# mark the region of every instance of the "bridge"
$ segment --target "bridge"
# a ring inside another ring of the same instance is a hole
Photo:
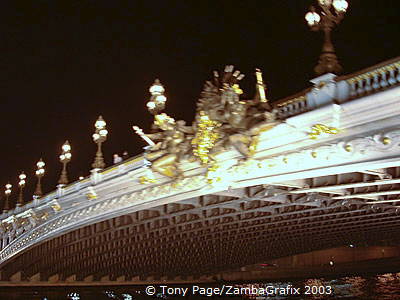
[[[150,143],[143,154],[107,168],[93,168],[90,176],[69,184],[60,184],[56,190],[26,204],[3,212],[0,217],[0,253],[1,281],[18,282],[86,282],[107,281],[130,282],[162,280],[205,280],[217,274],[270,260],[318,250],[351,245],[363,245],[383,241],[395,244],[399,242],[400,217],[400,57],[355,73],[339,77],[329,73],[312,80],[309,89],[271,104],[267,102],[260,71],[257,71],[257,94],[254,100],[240,100],[239,74],[230,67],[205,86],[191,133],[186,125],[161,113],[164,103],[156,101],[163,91],[155,92],[154,104],[147,105],[156,119],[154,132],[148,135],[138,132]],[[228,119],[225,114],[214,114],[222,104],[231,115],[240,119]],[[184,138],[171,147],[168,132],[174,132],[172,143],[180,138],[175,134],[180,133]],[[194,151],[181,153],[188,143]],[[235,121],[252,120],[244,126]]]

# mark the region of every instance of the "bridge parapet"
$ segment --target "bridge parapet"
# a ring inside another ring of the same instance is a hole
[[[279,117],[283,119],[329,104],[342,103],[361,97],[373,94],[390,88],[396,86],[400,83],[400,58],[398,57],[349,75],[337,77],[332,74],[326,74],[312,80],[314,87],[310,88],[291,96],[278,101],[275,104]]]
[[[79,181],[74,182],[66,186],[59,185],[56,190],[40,198],[37,198],[21,207],[17,207],[0,216],[1,225],[0,230],[1,235],[0,245],[2,249],[8,245],[19,236],[35,227],[48,222],[54,218],[62,212],[69,211],[80,204],[80,201],[91,200],[96,199],[97,197],[94,187],[104,181],[112,180],[117,177],[131,172],[147,165],[147,161],[141,156],[137,156],[118,165],[113,166],[102,171],[96,170],[92,172],[91,176]]]

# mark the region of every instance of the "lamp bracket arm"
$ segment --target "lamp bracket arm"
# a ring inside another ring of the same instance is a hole
[[[332,19],[333,18],[335,17],[332,13],[330,9],[331,8],[329,8],[324,5],[320,5],[323,11],[321,13],[322,15]]]

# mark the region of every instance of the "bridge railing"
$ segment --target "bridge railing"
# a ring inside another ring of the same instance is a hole
[[[58,186],[57,189],[20,207],[16,207],[0,215],[0,234],[5,231],[7,226],[11,226],[12,222],[19,219],[23,220],[28,219],[32,222],[39,223],[44,220],[48,220],[57,210],[61,208],[64,210],[69,209],[73,205],[70,200],[83,193],[89,197],[90,195],[90,188],[93,187],[100,182],[107,181],[124,174],[140,168],[146,165],[146,161],[142,155],[138,155],[115,165],[109,167],[103,170],[92,170],[91,175],[81,180],[76,181],[69,184],[68,185]],[[10,242],[11,238],[7,241],[0,241],[0,249]]]
[[[349,86],[349,99],[356,98],[371,93],[377,92],[391,87],[399,84],[400,80],[400,59],[399,57],[386,62],[385,62],[350,75],[339,77],[337,80],[346,81]]]
[[[295,95],[285,98],[280,101],[280,103],[276,104],[276,107],[278,111],[278,116],[283,119],[292,116],[302,113],[311,109],[307,103],[307,98],[306,96],[307,92],[311,90],[312,89],[308,89],[306,90],[301,92]]]
[[[279,118],[283,119],[303,113],[328,104],[336,103],[340,104],[351,100],[385,90],[400,84],[400,56],[360,71],[352,74],[338,77],[332,74],[326,74],[311,81],[314,85],[314,87],[278,101],[273,104],[278,113]]]

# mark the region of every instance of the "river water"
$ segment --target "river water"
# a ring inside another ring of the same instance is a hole
[[[358,276],[333,279],[309,279],[301,281],[269,282],[239,283],[219,283],[203,285],[196,285],[172,286],[167,285],[147,286],[124,286],[102,287],[52,287],[30,288],[4,287],[0,288],[0,300],[11,300],[16,299],[31,300],[62,300],[66,299],[79,300],[97,300],[108,299],[121,300],[144,299],[252,299],[259,300],[270,299],[274,300],[293,299],[374,299],[384,300],[400,299],[400,273],[388,273],[374,276]],[[150,294],[155,294],[152,296],[146,295]]]

